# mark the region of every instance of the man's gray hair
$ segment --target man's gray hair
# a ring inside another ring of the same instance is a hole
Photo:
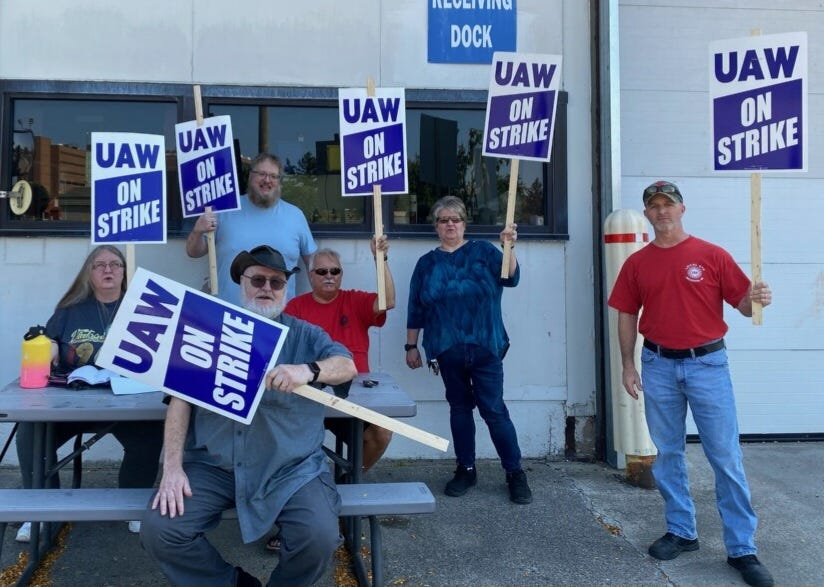
[[[316,251],[312,257],[310,271],[314,269],[315,265],[315,259],[319,256],[324,256],[332,258],[336,261],[339,266],[341,265],[340,254],[336,251],[330,248],[321,248]]]

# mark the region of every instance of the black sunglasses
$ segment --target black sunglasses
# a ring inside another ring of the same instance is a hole
[[[645,203],[655,195],[659,193],[675,195],[679,200],[683,200],[682,196],[677,186],[669,182],[662,182],[657,182],[647,187],[643,193],[643,198]]]
[[[250,276],[244,275],[242,276],[248,278],[252,286],[256,288],[263,288],[268,281],[269,284],[272,290],[281,290],[287,285],[287,281],[275,277],[271,278],[267,278],[261,275]]]
[[[320,276],[325,276],[329,274],[336,276],[342,273],[342,269],[338,267],[333,267],[331,268],[321,268],[313,269],[314,273]]]

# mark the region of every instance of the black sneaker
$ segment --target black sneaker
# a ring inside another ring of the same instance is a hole
[[[742,577],[747,584],[756,587],[773,587],[774,583],[774,579],[768,570],[758,559],[755,555],[746,555],[738,557],[727,557],[728,564],[740,572]]]
[[[236,578],[235,583],[236,587],[262,587],[261,581],[238,566],[239,567],[235,567],[236,571]]]
[[[526,474],[522,469],[517,471],[506,474],[506,479],[509,489],[510,501],[517,504],[527,504],[531,503],[533,499],[531,490],[528,485]]]
[[[699,550],[699,543],[697,538],[691,540],[680,537],[668,532],[657,540],[649,547],[648,551],[651,556],[659,560],[671,560],[677,557],[683,552]]]
[[[475,467],[466,467],[462,465],[458,465],[454,473],[454,477],[446,484],[445,491],[445,495],[456,497],[463,496],[468,490],[472,486],[476,485],[477,481],[477,472]]]

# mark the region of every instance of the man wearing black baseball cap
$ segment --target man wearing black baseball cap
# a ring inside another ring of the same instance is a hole
[[[261,538],[277,524],[282,545],[279,562],[267,583],[273,585],[312,585],[324,573],[341,541],[338,523],[340,500],[322,450],[324,406],[289,392],[301,384],[340,384],[350,381],[357,373],[351,354],[343,345],[333,342],[323,329],[282,313],[285,304],[286,282],[298,268],[287,268],[281,253],[265,244],[237,254],[230,267],[232,281],[241,284],[241,303],[246,309],[277,321],[290,328],[279,353],[277,365],[265,375],[266,389],[251,424],[245,425],[175,397],[170,400],[166,418],[163,473],[157,493],[142,523],[141,542],[173,585],[231,585],[261,587],[261,581],[245,571],[226,562],[203,534],[218,522],[224,510],[236,508],[243,542],[249,543]],[[240,368],[231,362],[231,349],[224,369]],[[231,319],[242,325],[242,314]]]
[[[773,577],[757,557],[754,536],[757,523],[743,466],[734,396],[724,339],[728,327],[722,318],[724,301],[745,316],[752,316],[752,303],[770,304],[771,292],[767,283],[752,284],[726,250],[688,234],[681,223],[685,208],[680,190],[673,182],[657,181],[643,190],[644,214],[654,228],[655,240],[630,256],[622,266],[608,304],[619,311],[618,330],[623,369],[622,380],[627,393],[635,399],[644,394],[645,418],[658,454],[652,470],[664,502],[667,533],[649,546],[649,555],[664,561],[699,548],[694,505],[689,490],[685,452],[687,406],[690,407],[706,455],[715,473],[717,506],[721,517],[728,564],[739,571],[749,586],[772,587]],[[642,372],[640,378],[634,362],[637,332],[644,336],[641,360]]]

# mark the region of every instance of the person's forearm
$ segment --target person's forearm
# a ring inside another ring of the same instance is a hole
[[[618,335],[622,364],[624,368],[635,366],[635,348],[637,337],[637,322],[638,316],[622,312],[619,312],[618,319]]]
[[[396,298],[394,281],[389,268],[388,262],[384,262],[385,289],[386,309],[388,310],[395,307]]]
[[[510,252],[511,253],[509,267],[509,273],[508,277],[513,278],[516,272],[518,264],[517,258],[515,254],[514,244]]]
[[[165,471],[182,467],[184,447],[191,413],[191,405],[180,398],[172,397],[167,409],[164,432],[163,462]]]
[[[333,356],[316,362],[320,368],[320,373],[318,377],[318,381],[330,385],[336,385],[350,381],[358,374],[353,360],[347,357],[341,356]]]
[[[204,256],[207,252],[208,247],[204,237],[204,233],[193,230],[189,234],[186,241],[186,251],[188,255],[193,258],[198,258]]]

